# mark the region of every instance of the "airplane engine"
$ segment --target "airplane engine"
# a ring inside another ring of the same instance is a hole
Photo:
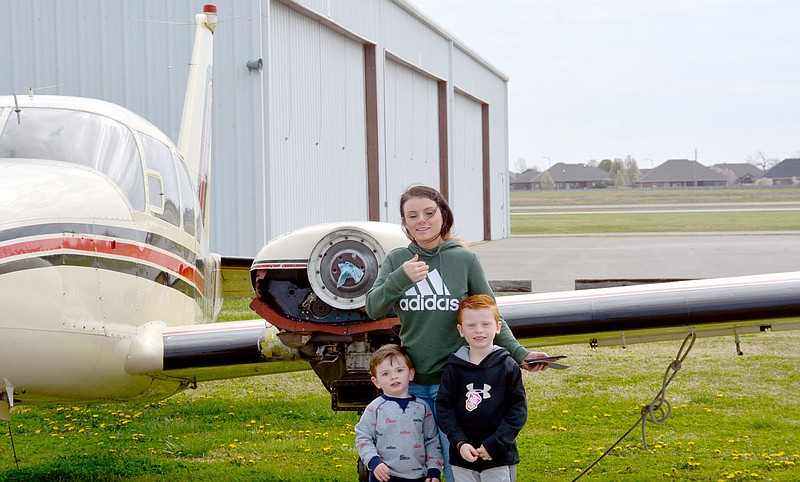
[[[270,241],[258,254],[251,268],[251,281],[257,297],[251,304],[251,308],[281,331],[279,337],[284,344],[299,351],[309,362],[332,395],[332,405],[335,410],[360,410],[377,395],[370,380],[369,359],[373,351],[383,344],[397,340],[393,327],[399,322],[394,316],[381,320],[372,320],[365,312],[366,295],[375,281],[386,254],[394,248],[407,245],[408,241],[399,225],[373,222],[319,224],[287,233]]]

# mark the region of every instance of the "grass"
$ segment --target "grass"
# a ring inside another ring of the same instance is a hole
[[[566,206],[589,205],[640,204],[694,204],[740,202],[800,202],[800,188],[761,188],[705,189],[659,190],[643,189],[594,189],[574,191],[567,190],[557,191],[514,191],[509,194],[512,207],[531,206]]]
[[[717,203],[800,203],[800,188],[742,188],[736,189],[702,189],[694,190],[600,189],[576,191],[511,192],[512,215],[511,220],[511,231],[513,235],[610,233],[707,232],[736,231],[740,232],[793,231],[800,230],[800,218],[797,211],[745,211],[669,212],[670,205],[699,205]],[[532,208],[543,207],[552,208],[535,214],[524,214],[524,207]],[[649,212],[632,212],[631,206],[640,205]],[[612,212],[625,204],[625,212]],[[570,209],[571,214],[560,212],[559,208]],[[593,213],[598,207],[604,211]]]
[[[623,233],[638,232],[644,233],[667,232],[694,232],[747,231],[751,232],[800,230],[800,216],[797,211],[765,211],[761,212],[705,212],[701,213],[683,212],[636,213],[536,214],[511,216],[511,230],[514,235],[535,234]]]
[[[356,457],[353,429],[358,414],[331,411],[329,394],[310,371],[204,384],[163,401],[147,404],[132,403],[24,408],[14,413],[12,428],[21,469],[15,469],[7,433],[0,443],[0,480],[15,481],[160,481],[173,480],[354,481]],[[800,333],[786,332],[742,336],[743,356],[736,356],[732,338],[699,339],[667,391],[673,414],[663,425],[646,424],[648,450],[644,450],[639,425],[582,479],[587,481],[718,480],[796,480],[796,464],[800,464],[800,414],[796,409],[796,387],[800,379]],[[591,349],[584,346],[545,348],[546,352],[568,354],[569,370],[523,375],[530,402],[528,422],[518,440],[521,453],[520,480],[570,481],[638,421],[641,406],[650,403],[660,388],[664,372],[677,353],[680,342],[661,342],[618,348]]]

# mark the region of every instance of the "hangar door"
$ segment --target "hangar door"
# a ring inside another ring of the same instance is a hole
[[[454,105],[452,119],[453,132],[450,162],[452,173],[452,181],[450,187],[450,200],[455,219],[454,231],[458,237],[467,242],[484,240],[484,210],[483,195],[488,186],[484,186],[483,177],[483,136],[482,105],[471,98],[456,91],[454,97]]]
[[[271,2],[271,16],[270,112],[269,173],[268,211],[273,236],[295,228],[315,223],[368,218],[365,114],[364,63],[363,45],[278,2]]]
[[[396,223],[401,222],[398,205],[400,196],[411,184],[424,184],[439,188],[438,89],[437,81],[387,57],[385,62],[384,87],[385,142],[384,147],[384,169],[386,192],[386,221]]]

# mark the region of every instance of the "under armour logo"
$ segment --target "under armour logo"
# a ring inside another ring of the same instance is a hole
[[[467,390],[466,397],[466,405],[465,407],[467,411],[474,411],[480,403],[485,399],[491,398],[490,392],[491,386],[487,384],[483,384],[484,388],[482,389],[475,389],[473,383],[471,383],[466,386]]]

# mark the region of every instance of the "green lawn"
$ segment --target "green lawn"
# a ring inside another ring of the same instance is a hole
[[[510,193],[511,206],[564,206],[587,205],[642,204],[692,204],[742,202],[800,202],[800,188],[695,189],[673,190],[638,189],[610,189],[594,189],[575,191],[514,191]]]
[[[228,481],[355,481],[354,423],[358,420],[356,413],[331,411],[329,395],[310,371],[204,384],[163,401],[150,404],[131,403],[23,408],[15,411],[11,427],[21,468],[15,469],[7,433],[0,442],[0,481],[171,481],[175,480]],[[795,481],[800,460],[800,413],[797,409],[796,388],[800,382],[800,332],[785,332],[742,336],[743,356],[736,356],[732,337],[699,339],[667,391],[673,414],[663,425],[647,424],[645,434],[650,449],[644,450],[639,425],[581,481],[753,480]],[[568,355],[569,370],[523,374],[530,403],[528,422],[519,439],[522,461],[519,467],[520,481],[570,481],[638,421],[641,406],[650,403],[660,388],[665,371],[678,352],[680,341],[595,349],[577,345],[545,348],[548,352]]]

